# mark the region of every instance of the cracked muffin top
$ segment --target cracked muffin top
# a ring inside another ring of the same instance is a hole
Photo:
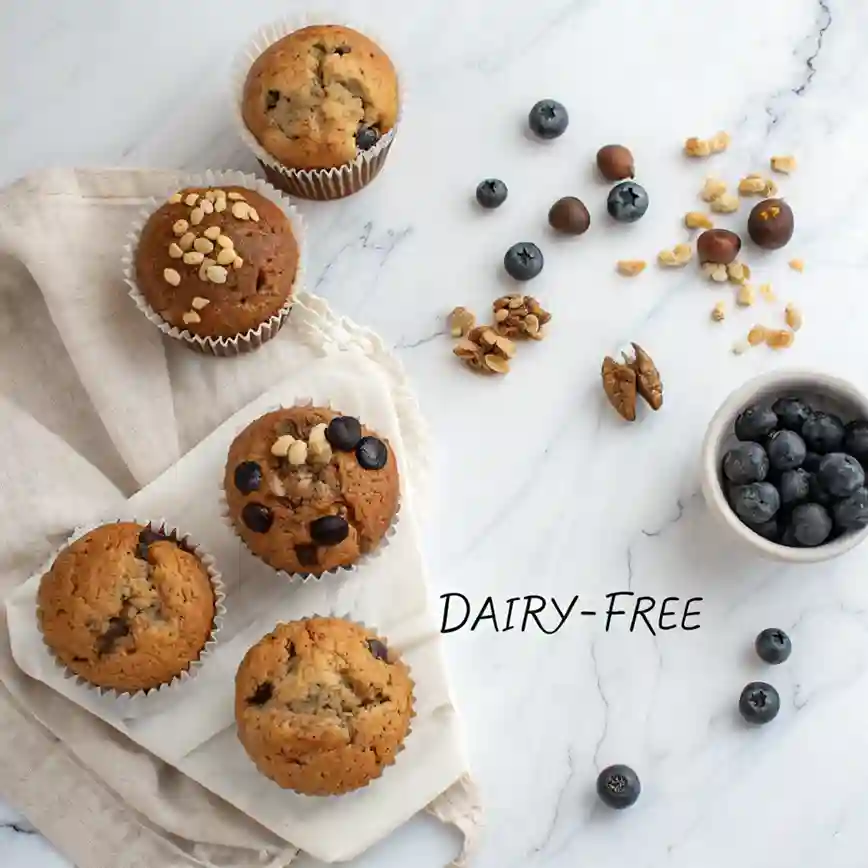
[[[348,566],[379,545],[391,525],[399,504],[399,476],[396,458],[388,442],[380,438],[353,417],[341,415],[329,408],[298,406],[274,411],[252,422],[232,443],[225,469],[224,489],[229,515],[236,530],[249,549],[276,570],[317,575],[341,566]]]
[[[398,109],[398,84],[396,72],[388,56],[371,40],[350,28],[334,25],[318,25],[298,30],[271,45],[253,64],[244,85],[242,113],[245,124],[263,148],[282,164],[290,169],[328,169],[349,163],[361,152],[368,149],[395,126]]]
[[[45,642],[67,669],[94,685],[122,692],[148,690],[170,682],[198,659],[211,633],[215,614],[215,595],[207,570],[197,557],[163,534],[134,523],[115,523],[94,529],[61,551],[39,585],[37,614]]]
[[[381,775],[385,767],[393,763],[408,732],[413,711],[413,684],[407,667],[385,641],[358,624],[341,619],[317,617],[279,625],[247,652],[236,674],[235,712],[239,739],[260,772],[283,788],[309,795],[336,795],[358,789]]]

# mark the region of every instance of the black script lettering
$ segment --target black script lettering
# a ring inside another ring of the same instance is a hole
[[[445,600],[443,612],[443,618],[441,626],[441,633],[449,633],[454,632],[462,628],[467,622],[469,618],[471,609],[470,602],[466,596],[460,593],[454,592],[440,595],[440,600]],[[449,617],[451,598],[460,598],[465,608],[464,618],[455,626],[447,629],[447,625]]]
[[[682,630],[692,630],[699,629],[700,625],[698,622],[692,626],[687,626],[686,623],[687,619],[691,616],[699,616],[699,611],[690,611],[690,604],[694,602],[698,603],[703,601],[703,597],[698,597],[694,598],[689,598],[686,602],[682,619],[681,626]]]
[[[521,598],[515,597],[517,598],[508,598],[507,601],[508,606],[506,620],[506,624],[501,631],[504,632],[514,629],[514,625],[511,624],[512,613],[514,604]]]
[[[492,597],[488,596],[485,600],[478,614],[470,628],[471,632],[476,630],[481,621],[491,620],[493,624],[495,632],[499,631],[497,623],[496,614]]]
[[[669,602],[678,602],[679,597],[665,597],[662,603],[658,619],[658,628],[662,631],[664,631],[677,628],[677,623],[673,623],[669,625],[664,625],[663,621],[665,617],[669,617],[676,618],[676,612],[668,612],[666,607]]]
[[[655,607],[656,603],[653,597],[645,596],[641,596],[637,598],[633,614],[630,625],[630,632],[634,631],[638,616],[642,618],[646,626],[652,635],[656,635],[654,628],[648,619],[647,614]],[[643,600],[646,604],[643,609]]]
[[[556,598],[552,597],[551,601],[561,620],[551,633],[555,633],[563,626],[579,599],[579,595],[575,595],[571,600],[565,612],[562,612]]]
[[[523,617],[521,631],[525,632],[527,628],[527,622],[530,616],[536,621],[537,626],[543,633],[547,632],[539,619],[538,614],[544,610],[546,605],[545,598],[536,595],[525,596],[525,612]],[[531,609],[531,600],[536,601],[540,604],[538,608]]]
[[[607,612],[605,630],[609,631],[612,617],[626,615],[626,611],[624,610],[615,609],[616,597],[623,595],[626,596],[634,596],[634,592],[630,591],[624,591],[622,592],[613,592],[606,595],[606,596],[609,601]]]

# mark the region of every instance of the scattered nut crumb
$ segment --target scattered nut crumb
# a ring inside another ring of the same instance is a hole
[[[804,271],[804,261],[799,258],[794,258],[788,262],[790,268],[801,273]]]
[[[789,174],[796,169],[796,159],[792,156],[772,156],[770,162],[770,164],[773,171],[783,174]]]
[[[767,330],[765,326],[758,324],[751,328],[747,337],[748,344],[751,346],[756,346],[764,342],[766,338]]]
[[[509,360],[515,353],[515,344],[507,338],[497,334],[490,326],[478,326],[470,330],[465,337],[461,338],[453,349],[453,353],[469,367],[481,373],[489,373],[504,374],[509,372]]]
[[[740,201],[738,196],[728,193],[724,193],[710,202],[711,210],[717,213],[732,213],[738,210],[740,206]]]
[[[201,322],[201,318],[197,312],[193,311],[185,312],[182,317],[182,321],[186,324],[195,324]]]
[[[782,329],[780,330],[768,330],[765,337],[767,346],[773,349],[782,349],[790,347],[793,343],[795,337],[794,332],[788,329]]]
[[[765,283],[760,285],[759,290],[760,294],[766,302],[774,302],[776,299],[771,283]]]
[[[514,295],[508,295],[498,299],[493,303],[494,327],[498,334],[509,338],[541,340],[544,336],[543,328],[551,319],[551,314],[542,308],[538,301],[532,296]]]
[[[684,221],[685,226],[689,229],[695,229],[699,228],[704,229],[708,229],[713,228],[713,223],[707,215],[701,212],[692,211],[685,214]]]
[[[769,198],[777,196],[778,192],[778,188],[776,183],[771,179],[766,179],[765,182],[766,185],[762,195],[765,198]]]
[[[238,219],[243,220],[250,220],[250,207],[246,202],[240,201],[236,201],[231,208],[232,215]]]
[[[197,207],[192,210],[190,214],[190,224],[195,226],[200,224],[204,218],[204,212],[201,208]]]
[[[719,301],[713,308],[711,312],[711,319],[716,322],[722,322],[725,318],[725,302]]]
[[[745,283],[740,285],[736,295],[736,302],[739,307],[748,307],[753,305],[755,301],[755,294],[751,285]]]
[[[196,238],[195,232],[186,232],[178,239],[178,245],[185,253],[191,249]]]
[[[619,260],[616,265],[616,269],[618,273],[624,276],[631,277],[638,275],[646,268],[647,263],[642,260]]]
[[[204,254],[212,252],[214,248],[213,242],[206,238],[202,237],[203,238],[196,238],[193,243],[193,249]]]
[[[210,304],[210,300],[208,298],[200,297],[194,297],[192,300],[191,305],[193,309],[198,311],[203,309]]]
[[[707,140],[703,140],[696,137],[689,137],[684,144],[684,153],[689,157],[693,158],[708,157],[712,152],[711,145]]]
[[[709,203],[714,201],[726,193],[727,189],[726,183],[720,179],[712,176],[706,178],[702,189],[700,192],[700,198]]]
[[[749,280],[751,273],[749,266],[737,260],[736,260],[726,266],[727,275],[728,281],[738,284],[742,284]]]
[[[180,192],[176,192],[169,197],[168,202],[170,204],[178,204],[182,202],[182,197]]]
[[[741,179],[738,186],[738,193],[743,196],[760,195],[764,195],[768,183],[760,175],[752,174]]]
[[[177,259],[182,257],[184,252],[180,246],[174,242],[171,242],[168,248],[169,257]]]
[[[189,222],[183,219],[178,219],[173,225],[173,232],[176,236],[180,236],[184,235],[187,231],[189,227]]]
[[[658,255],[657,259],[659,264],[664,267],[683,267],[692,259],[693,251],[690,245],[683,243],[679,243],[674,248],[661,251]]]
[[[199,195],[195,193],[190,193],[185,197],[184,202],[187,206],[191,207],[195,206],[199,198]]]
[[[223,248],[218,252],[216,262],[220,265],[225,266],[233,264],[236,258],[236,254],[234,248]]]
[[[448,317],[448,324],[452,337],[464,337],[474,326],[476,321],[474,314],[470,311],[463,307],[455,307]],[[227,260],[230,262],[234,260],[234,254]],[[222,253],[230,253],[231,251],[227,249]]]
[[[505,374],[509,372],[509,362],[505,359],[495,354],[485,354],[483,361],[486,368],[494,373]]]
[[[719,131],[709,141],[710,146],[713,153],[719,153],[727,150],[731,142],[731,137],[726,131]]]
[[[206,271],[207,279],[216,284],[222,284],[226,283],[228,274],[225,267],[216,264],[208,267]]]
[[[240,192],[233,191],[226,194],[226,196],[229,200],[238,201],[243,201],[245,197]]]
[[[221,228],[216,225],[207,228],[204,232],[204,237],[212,241],[216,241],[221,234]]]
[[[179,272],[172,268],[165,268],[163,273],[164,280],[172,286],[178,286],[181,281],[181,276]]]
[[[701,269],[704,275],[709,279],[715,282],[726,282],[728,278],[727,267],[726,265],[707,262],[701,264]]]
[[[802,327],[803,321],[803,317],[801,311],[792,303],[788,303],[785,308],[784,314],[786,323],[793,332],[797,331]]]

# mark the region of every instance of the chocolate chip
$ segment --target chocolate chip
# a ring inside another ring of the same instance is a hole
[[[312,540],[319,545],[330,546],[338,545],[346,539],[349,533],[349,525],[344,517],[337,515],[327,515],[312,521],[310,525],[310,535]]]
[[[234,483],[236,488],[243,494],[249,494],[259,489],[262,482],[262,473],[260,465],[253,461],[244,461],[235,468],[234,475]]]
[[[252,531],[258,533],[266,533],[271,528],[273,521],[273,514],[269,508],[259,503],[251,502],[245,505],[242,511],[242,519],[247,527]]]
[[[106,631],[98,637],[96,644],[96,651],[101,656],[112,652],[118,640],[130,634],[130,626],[128,620],[124,617],[112,617],[109,621]]]
[[[247,699],[248,705],[263,706],[273,697],[274,689],[273,683],[268,680],[258,685],[253,695]]]
[[[281,94],[278,90],[271,89],[267,93],[266,110],[269,111],[273,110],[279,102]]]
[[[386,445],[378,438],[371,436],[366,436],[359,441],[356,447],[356,454],[358,462],[364,469],[371,470],[378,470],[383,468],[387,462],[388,452]]]
[[[367,641],[367,645],[370,652],[376,659],[388,662],[388,650],[385,644],[375,639]]]
[[[303,566],[316,566],[318,563],[317,546],[310,544],[299,544],[295,546],[295,553],[299,563]]]
[[[343,56],[347,54],[351,53],[351,49],[349,46],[343,45],[335,48],[333,53],[339,56]]]
[[[142,560],[148,560],[148,550],[150,545],[156,542],[168,539],[163,533],[154,531],[148,527],[140,532],[136,549],[136,557]]]
[[[360,126],[357,131],[356,136],[356,144],[358,149],[364,151],[368,150],[376,144],[380,137],[379,133],[375,128],[366,126]]]
[[[361,424],[358,419],[350,416],[338,416],[331,420],[326,430],[326,437],[332,447],[338,450],[348,452],[352,451],[360,441],[362,436]]]

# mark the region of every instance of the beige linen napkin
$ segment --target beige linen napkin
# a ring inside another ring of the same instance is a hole
[[[205,358],[162,338],[130,302],[120,277],[119,258],[126,229],[144,199],[161,194],[173,182],[174,172],[62,171],[40,173],[0,193],[0,595],[20,584],[78,526],[107,513],[162,472],[234,412],[270,387],[286,350],[288,334],[247,357],[228,361]],[[23,676],[12,661],[4,615],[0,614],[0,680],[15,684],[21,704],[0,683],[0,791],[81,868],[168,868],[209,865],[231,868],[277,868],[291,863],[298,851],[52,690]],[[461,829],[469,845],[481,820],[472,782],[463,778],[428,808],[436,817]],[[324,340],[351,327],[323,308]],[[412,420],[411,396],[395,389]],[[388,359],[383,364],[400,381],[401,370]],[[423,480],[426,468],[417,465],[413,476]]]

